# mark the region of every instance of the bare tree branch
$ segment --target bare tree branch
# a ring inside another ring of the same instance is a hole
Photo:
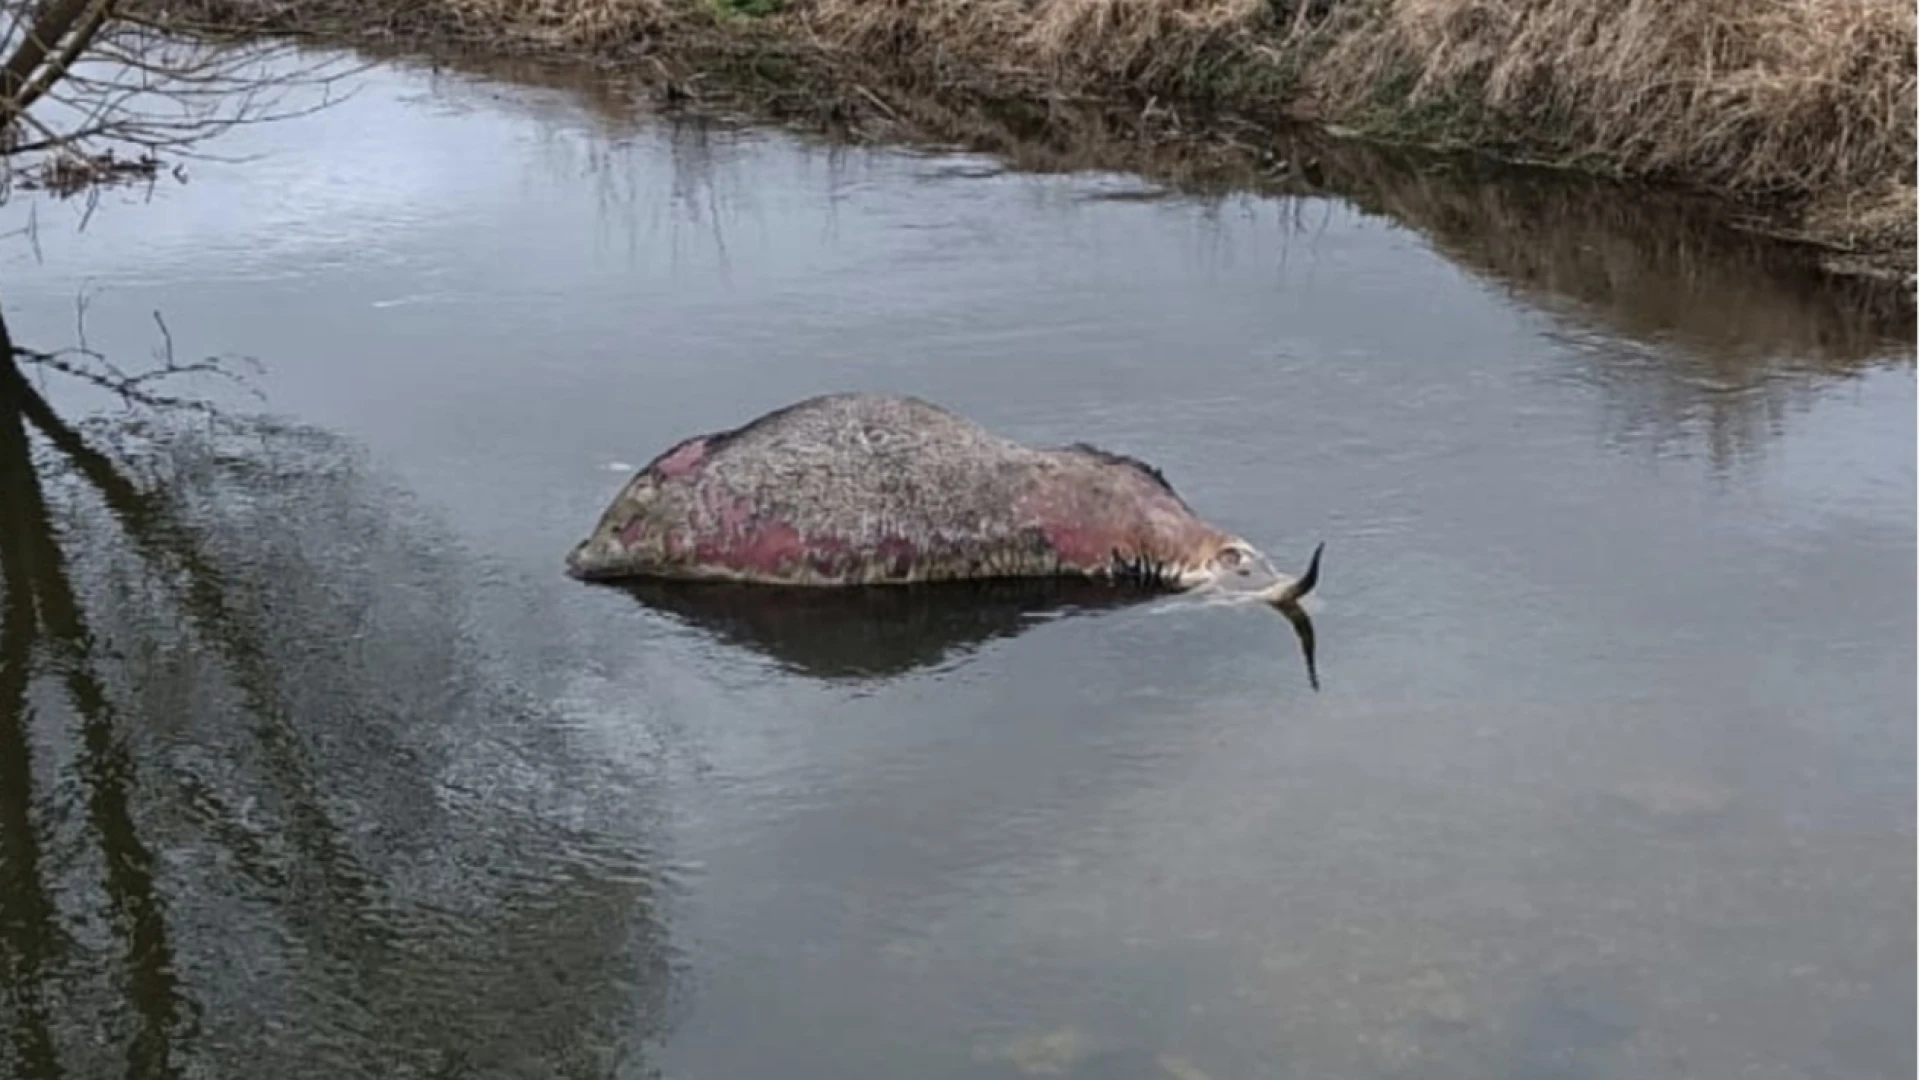
[[[332,54],[313,59],[292,42],[188,35],[127,13],[122,0],[0,0],[5,32],[0,34],[0,79],[0,202],[16,187],[67,196],[114,183],[157,180],[168,171],[181,180],[184,160],[207,157],[198,147],[234,126],[300,117],[340,102],[337,85],[364,66]],[[286,99],[317,90],[318,102]]]
[[[42,68],[55,42],[65,37],[74,24],[82,18],[92,0],[48,0],[40,5],[22,40],[0,70],[0,123],[4,123],[8,114],[21,111],[16,104],[32,76]]]
[[[15,93],[9,79],[0,79],[0,85],[8,90],[6,99],[0,101],[0,125],[17,116],[24,115],[71,67],[93,41],[107,18],[113,6],[112,0],[93,0],[91,7],[81,15],[78,27],[72,34],[65,47],[52,63],[41,66],[32,81]],[[10,77],[15,67],[10,62],[5,73]]]

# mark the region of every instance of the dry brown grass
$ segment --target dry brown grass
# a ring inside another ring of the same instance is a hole
[[[402,43],[430,47],[452,44],[497,49],[504,55],[611,55],[715,19],[715,9],[696,0],[122,0],[134,14],[186,31],[235,33],[290,33],[357,43]]]
[[[1117,87],[1156,93],[1193,92],[1223,64],[1239,61],[1257,42],[1270,10],[1265,0],[810,0],[796,7],[794,19],[826,42],[866,57],[885,56],[946,74],[956,67],[984,68],[1001,76],[1042,77],[1055,88],[1111,91]]]
[[[1250,30],[1264,18],[1268,5],[1262,0],[1055,0],[1035,7],[1035,17],[1019,38],[1018,46],[1048,60],[1053,70],[1095,70],[1109,76],[1156,87],[1190,77],[1210,60],[1248,44]]]
[[[1843,191],[1861,192],[1911,178],[1915,161],[1915,17],[1911,0],[1389,0],[1363,31],[1346,36],[1313,66],[1313,79],[1350,110],[1430,114],[1438,124],[1474,138],[1519,142],[1617,172],[1679,179],[1691,184],[1764,197]]]
[[[565,46],[595,49],[653,34],[664,26],[670,13],[664,0],[430,0],[451,19],[473,33],[498,33],[502,27],[512,27],[520,31]]]

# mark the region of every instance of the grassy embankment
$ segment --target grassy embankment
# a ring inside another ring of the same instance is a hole
[[[1915,258],[1915,9],[1909,0],[200,0],[184,6],[211,22],[400,42],[456,41],[511,50],[594,55],[777,57],[786,71],[800,64],[815,73],[843,64],[1017,95],[1101,96],[1225,110],[1256,118],[1311,118],[1373,138],[1485,153],[1724,196],[1757,228],[1824,247],[1836,269],[1912,274]]]

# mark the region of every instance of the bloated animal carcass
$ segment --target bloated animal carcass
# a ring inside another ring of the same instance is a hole
[[[1075,575],[1182,590],[1218,586],[1290,606],[1315,586],[1321,548],[1298,581],[1278,572],[1251,543],[1207,524],[1180,498],[1159,471],[1138,460],[1083,444],[1039,449],[1013,442],[934,404],[912,397],[843,393],[808,398],[728,431],[686,438],[657,457],[627,483],[567,559],[568,572],[583,581],[634,578],[731,581],[796,586],[842,586]]]

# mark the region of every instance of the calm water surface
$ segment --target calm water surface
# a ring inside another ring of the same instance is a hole
[[[137,370],[170,330],[177,357],[256,356],[255,399],[206,381],[182,387],[265,415],[227,426],[120,414],[67,378],[31,371],[53,414],[16,392],[4,414],[6,679],[0,704],[0,1074],[29,1077],[911,1077],[1882,1078],[1914,1071],[1915,450],[1912,329],[1665,210],[1572,193],[1386,172],[1349,200],[1162,197],[1117,173],[1020,174],[973,155],[831,148],[777,132],[677,126],[598,110],[571,94],[386,70],[334,111],[232,135],[186,185],[109,195],[80,231],[76,204],[20,200],[7,229],[35,215],[37,245],[8,240],[5,312],[17,341],[47,351],[77,344],[75,296],[86,295],[86,343]],[[790,608],[578,586],[559,567],[631,466],[676,440],[829,389],[922,394],[1023,440],[1091,440],[1156,462],[1195,507],[1296,567],[1324,539],[1316,694],[1287,625],[1269,612],[1157,602],[1086,610],[1042,593]]]

